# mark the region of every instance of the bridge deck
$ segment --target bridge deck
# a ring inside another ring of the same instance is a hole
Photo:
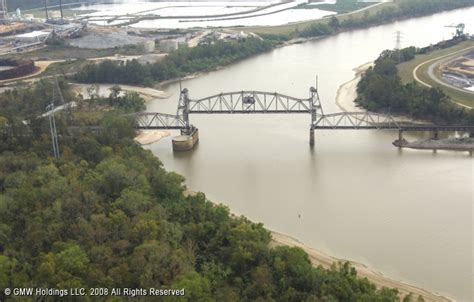
[[[309,98],[297,98],[273,92],[251,91],[239,91],[219,94],[195,100],[188,98],[188,89],[183,89],[181,92],[176,115],[146,112],[135,114],[138,129],[153,129],[188,130],[194,127],[189,122],[189,114],[308,114],[311,118],[310,130],[369,130],[373,129],[382,130],[415,131],[440,131],[453,132],[457,131],[474,133],[474,126],[448,126],[423,124],[407,122],[403,122],[387,114],[372,112],[344,112],[324,114],[317,90],[311,87]]]
[[[350,126],[315,126],[314,129],[317,130],[385,130],[408,131],[429,131],[452,132],[474,132],[474,126],[398,126],[400,127],[394,126],[360,126],[356,127]]]

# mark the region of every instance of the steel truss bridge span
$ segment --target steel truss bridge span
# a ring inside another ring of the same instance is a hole
[[[219,114],[238,114],[253,113],[257,114],[272,113],[311,113],[313,109],[323,111],[319,103],[319,99],[315,99],[316,95],[312,94],[317,92],[312,90],[309,98],[297,98],[273,92],[251,91],[238,91],[234,92],[222,93],[196,100],[188,99],[189,106],[188,113]]]
[[[445,126],[397,121],[393,116],[385,114],[366,112],[345,112],[325,114],[321,105],[317,89],[311,86],[308,98],[297,98],[274,92],[250,91],[241,91],[222,93],[199,99],[191,99],[188,95],[188,89],[183,89],[180,94],[176,115],[169,114],[146,112],[134,114],[137,124],[136,129],[174,129],[181,130],[181,134],[190,135],[198,129],[190,123],[189,114],[296,114],[305,113],[310,115],[311,121],[309,125],[310,131],[310,145],[314,145],[314,130],[362,130],[366,129],[389,130],[398,130],[401,136],[403,131],[434,131],[436,136],[439,131],[456,131],[474,133],[474,126]]]
[[[176,115],[166,114],[162,113],[144,112],[133,114],[131,115],[135,117],[138,129],[160,129],[181,130],[186,128],[186,124],[184,120],[180,116]]]

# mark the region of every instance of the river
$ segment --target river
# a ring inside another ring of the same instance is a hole
[[[301,115],[191,115],[191,122],[200,129],[200,143],[191,153],[172,153],[170,137],[147,147],[164,162],[167,169],[184,175],[189,188],[205,192],[210,200],[228,205],[234,212],[240,213],[257,222],[262,222],[269,228],[295,237],[309,245],[335,256],[361,262],[387,275],[446,295],[461,301],[472,301],[473,277],[473,159],[465,152],[438,152],[395,149],[391,144],[397,134],[392,132],[372,131],[316,131],[316,146],[312,151],[308,145],[310,116]],[[226,91],[249,90],[276,91],[298,97],[307,97],[317,74],[319,79],[318,87],[325,112],[339,111],[334,101],[338,87],[354,77],[353,68],[375,59],[382,50],[395,47],[395,31],[403,31],[403,46],[425,46],[451,37],[453,29],[443,26],[465,22],[468,31],[474,32],[474,7],[340,34],[316,41],[284,47],[184,82],[192,99]],[[172,84],[165,89],[174,95],[168,100],[156,100],[150,103],[147,110],[175,113],[179,91],[178,85]]]

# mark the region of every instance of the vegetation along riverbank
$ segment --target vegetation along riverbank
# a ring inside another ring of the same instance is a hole
[[[74,109],[56,112],[61,157],[52,159],[47,118],[37,118],[51,99],[54,83],[42,80],[32,86],[13,89],[0,95],[0,244],[0,287],[92,288],[96,287],[159,288],[186,288],[186,294],[182,301],[249,301],[266,300],[285,301],[416,301],[417,295],[401,296],[396,289],[379,288],[367,279],[359,277],[355,268],[348,263],[333,264],[329,269],[321,266],[313,267],[309,255],[298,247],[271,245],[271,233],[260,224],[254,223],[243,217],[232,216],[225,206],[212,204],[202,193],[187,196],[183,177],[175,173],[165,171],[161,162],[149,151],[143,149],[133,141],[136,134],[133,128],[133,121],[122,114],[141,110],[145,102],[134,93],[122,95],[117,88],[106,98],[92,96],[89,100],[76,96],[64,81],[59,82],[66,103],[76,102]]]
[[[294,23],[285,25],[275,26],[240,27],[236,29],[277,37],[290,39],[295,37],[322,36],[344,31],[360,28],[364,28],[376,25],[388,23],[404,19],[428,15],[443,11],[466,7],[474,5],[474,0],[398,0],[392,2],[375,5],[354,12],[346,13],[317,20]],[[342,1],[338,0],[337,2],[355,2],[346,4],[354,8],[356,0],[346,0]],[[332,10],[327,5],[327,9]],[[319,8],[313,5],[314,8]]]
[[[420,49],[413,47],[409,47],[401,50],[393,51],[387,50],[383,52],[375,62],[375,65],[367,70],[362,77],[357,87],[358,96],[356,102],[363,107],[371,111],[386,112],[406,115],[413,118],[428,120],[437,124],[462,125],[474,125],[474,110],[462,107],[452,102],[451,98],[438,87],[427,87],[421,86],[415,82],[403,83],[398,73],[397,62],[407,62],[414,59],[416,53],[427,53],[436,49],[446,48],[461,42],[461,39],[455,39],[442,42],[436,45]]]
[[[431,51],[416,54],[415,58],[397,65],[398,72],[403,83],[406,84],[415,81],[423,86],[430,87],[440,87],[452,100],[466,108],[474,108],[474,92],[453,87],[449,85],[442,85],[443,82],[437,81],[434,77],[438,78],[437,73],[444,73],[439,67],[444,60],[454,59],[459,56],[462,56],[474,50],[474,41],[468,40],[449,47],[435,49]]]
[[[142,65],[133,60],[124,64],[116,62],[103,62],[99,64],[89,64],[80,68],[74,79],[79,82],[88,83],[96,82],[101,83],[113,83],[151,86],[163,81],[178,78],[198,72],[203,72],[217,69],[220,66],[224,66],[269,50],[290,40],[301,41],[322,37],[357,28],[361,28],[394,21],[400,19],[431,14],[441,11],[474,5],[474,0],[449,1],[433,0],[429,2],[417,0],[413,1],[401,0],[373,13],[368,13],[356,18],[333,17],[317,21],[303,28],[298,28],[294,32],[280,33],[261,31],[256,28],[242,28],[244,31],[256,31],[264,40],[254,37],[226,43],[221,41],[209,45],[202,45],[192,48],[182,48],[175,51],[161,61],[153,64]]]

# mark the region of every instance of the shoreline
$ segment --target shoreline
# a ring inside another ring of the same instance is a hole
[[[354,101],[357,96],[357,85],[361,78],[363,73],[368,69],[374,65],[373,61],[362,64],[352,70],[356,73],[355,74],[354,78],[347,82],[339,86],[337,93],[335,102],[338,107],[343,111],[350,112],[363,112],[367,111],[364,108],[358,107]]]
[[[356,269],[358,278],[366,278],[371,282],[375,284],[378,289],[384,287],[398,289],[401,299],[410,293],[413,293],[415,300],[418,296],[422,296],[426,302],[452,302],[456,301],[433,291],[428,290],[418,286],[410,284],[401,280],[396,280],[384,275],[384,274],[369,267],[362,263],[357,262],[328,255],[305,244],[292,236],[274,231],[267,228],[266,229],[271,232],[272,240],[270,244],[272,247],[286,245],[284,246],[298,247],[304,250],[307,254],[313,266],[316,267],[320,265],[327,269],[334,263],[341,262],[348,262]]]
[[[434,291],[410,284],[404,281],[393,279],[376,270],[369,267],[362,263],[339,258],[327,254],[307,245],[296,238],[267,228],[266,229],[271,233],[272,239],[270,243],[271,247],[279,246],[283,245],[293,247],[298,247],[304,250],[307,254],[313,266],[322,266],[327,269],[334,263],[348,261],[357,271],[357,277],[366,278],[373,283],[379,288],[384,287],[397,289],[402,298],[412,292],[415,297],[421,295],[425,301],[442,302],[450,302],[454,300]],[[336,103],[339,108],[344,111],[353,111],[362,112],[366,110],[355,105],[354,101],[357,95],[356,88],[359,81],[362,75],[369,67],[373,66],[374,62],[368,62],[353,69],[355,73],[355,77],[339,87],[336,98]],[[211,71],[199,72],[179,78],[172,79],[159,83],[158,87],[162,89],[171,84],[181,81],[195,78],[207,73],[219,70],[229,66],[220,66]],[[313,40],[321,39],[321,37],[301,40],[291,40],[276,47],[277,48]],[[188,190],[184,192],[185,196],[196,194],[196,191]],[[229,208],[230,214],[234,216],[241,216],[236,213]],[[405,117],[399,117],[405,120],[412,120]]]
[[[398,289],[401,299],[410,293],[413,293],[415,300],[419,295],[423,297],[425,302],[454,302],[456,301],[433,291],[428,290],[418,286],[410,284],[401,280],[396,280],[384,275],[383,273],[373,269],[362,263],[335,257],[307,245],[296,238],[286,234],[272,230],[264,226],[264,228],[271,233],[272,238],[270,242],[270,247],[285,246],[301,248],[303,250],[307,253],[313,267],[321,266],[327,269],[334,263],[341,262],[349,262],[357,271],[357,276],[361,278],[366,278],[375,285],[379,289],[383,287]],[[197,191],[188,188],[183,194],[186,196],[191,196],[197,194]],[[224,204],[223,205],[227,207],[231,216],[237,217],[245,215],[237,213]],[[213,205],[218,205],[219,203],[209,200]]]
[[[140,130],[135,137],[134,140],[141,145],[149,145],[153,143],[157,142],[166,137],[172,136],[170,132],[165,130]]]
[[[342,262],[349,262],[357,271],[358,278],[366,278],[378,288],[384,287],[397,289],[401,298],[412,292],[415,297],[422,296],[425,301],[438,302],[451,302],[456,300],[454,300],[434,291],[410,284],[404,281],[391,278],[376,270],[362,263],[357,262],[332,256],[307,245],[296,238],[267,228],[264,228],[271,233],[272,239],[270,243],[271,247],[279,246],[283,245],[293,247],[298,247],[302,249],[307,253],[312,265],[316,267],[320,265],[328,269],[333,263]],[[362,108],[356,107],[353,101],[355,97],[351,99],[350,96],[356,95],[356,87],[363,72],[373,65],[372,61],[352,69],[355,71],[355,78],[343,84],[339,87],[336,99],[336,103],[341,110],[346,111],[366,111]],[[183,79],[191,79],[200,76],[206,72],[201,72],[178,79],[173,79],[160,83],[160,87],[173,83],[175,83]],[[196,192],[188,189],[184,192],[185,196],[196,194]],[[229,208],[230,214],[234,216],[241,216]],[[158,141],[164,137],[157,134],[160,137],[155,141]],[[219,204],[218,203],[210,201],[215,204]],[[225,68],[224,66],[217,69]]]

